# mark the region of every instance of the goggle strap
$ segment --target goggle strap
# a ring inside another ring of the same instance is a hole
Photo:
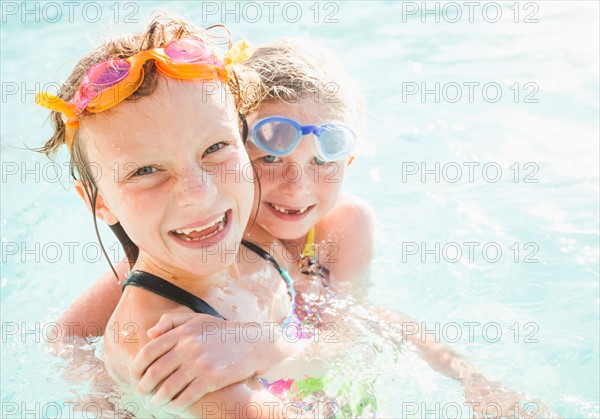
[[[72,152],[72,148],[73,146],[75,133],[79,125],[79,118],[77,114],[68,118],[66,123],[65,130],[65,142],[70,152]]]
[[[55,95],[44,92],[37,92],[35,99],[35,103],[50,110],[57,111],[65,115],[67,118],[76,115],[77,111],[76,107],[72,104],[63,100]]]

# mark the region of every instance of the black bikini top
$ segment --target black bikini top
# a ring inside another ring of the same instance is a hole
[[[161,278],[149,273],[143,271],[133,270],[129,275],[122,288],[123,291],[127,285],[131,285],[140,287],[190,308],[195,312],[206,314],[225,320],[225,318],[206,302],[200,298],[177,286]],[[279,272],[287,283],[286,277],[287,273],[284,269],[280,267],[272,255],[253,243],[243,240],[240,242],[265,260],[271,263]]]

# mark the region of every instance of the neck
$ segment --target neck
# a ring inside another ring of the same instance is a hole
[[[199,294],[209,288],[222,288],[240,280],[240,275],[237,263],[233,263],[218,271],[208,274],[196,274],[170,266],[165,265],[158,262],[141,250],[138,259],[133,269],[144,271],[159,277],[180,287],[193,294]]]
[[[251,229],[247,229],[244,235],[244,239],[261,246],[266,249],[272,249],[276,250],[279,246],[285,248],[286,259],[293,257],[296,262],[299,260],[307,238],[306,234],[296,239],[285,240],[276,238],[266,230],[257,224],[255,224]],[[275,244],[279,241],[279,245]]]

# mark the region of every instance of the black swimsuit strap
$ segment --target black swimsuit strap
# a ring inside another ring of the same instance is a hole
[[[251,242],[242,239],[241,242],[243,245],[254,252],[262,258],[271,263],[277,270],[280,274],[282,269],[271,254],[266,251],[257,245]]]
[[[159,277],[143,271],[135,270],[130,273],[128,278],[123,285],[123,289],[129,285],[137,286],[188,307],[198,313],[208,314],[226,320],[215,309],[202,299],[175,285]],[[242,244],[273,265],[282,276],[286,279],[281,268],[272,255],[255,244],[242,239]]]
[[[215,309],[202,299],[175,285],[161,278],[146,272],[135,270],[130,273],[128,278],[123,285],[123,289],[129,285],[138,286],[152,292],[186,306],[198,313],[208,314],[226,320],[223,316],[218,313]]]

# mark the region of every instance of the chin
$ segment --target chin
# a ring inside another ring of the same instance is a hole
[[[277,227],[271,229],[267,229],[275,238],[285,240],[295,240],[300,238],[306,235],[310,229],[310,227],[294,226],[294,227],[277,226]]]

